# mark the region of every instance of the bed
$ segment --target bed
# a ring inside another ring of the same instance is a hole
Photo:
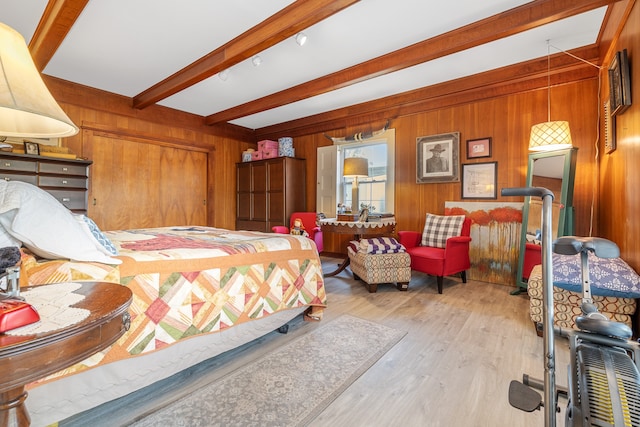
[[[114,345],[86,360],[28,386],[27,406],[34,426],[48,425],[144,387],[221,353],[242,345],[276,329],[302,313],[311,320],[320,320],[327,302],[320,260],[314,242],[301,236],[226,230],[199,226],[183,226],[102,232],[88,217],[63,211],[43,194],[30,188],[20,197],[0,182],[0,242],[13,239],[22,243],[20,287],[74,281],[108,281],[128,286],[134,294],[130,309],[131,327]],[[34,206],[31,199],[35,198],[45,198]]]
[[[637,300],[640,296],[640,277],[622,258],[605,259],[596,257],[593,253],[589,253],[589,264],[591,295],[594,303],[600,312],[612,320],[626,324],[634,330],[634,336],[639,333],[633,322],[637,304]],[[552,260],[553,266],[553,285],[554,326],[576,329],[575,319],[582,314],[581,308],[582,296],[582,275],[580,255],[567,255],[553,254]],[[536,265],[531,272],[527,288],[530,300],[530,316],[539,335],[541,334],[543,318],[543,290],[542,269],[541,265]]]

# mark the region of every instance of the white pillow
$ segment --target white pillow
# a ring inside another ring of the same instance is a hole
[[[21,246],[21,242],[13,237],[13,236],[6,231],[4,227],[0,225],[0,248],[15,246],[19,248]]]
[[[97,248],[107,256],[118,255],[118,250],[108,237],[103,233],[92,219],[82,214],[73,214],[75,219],[89,238],[93,241]]]
[[[62,258],[77,261],[90,261],[111,264],[120,264],[121,260],[106,255],[96,245],[95,241],[89,237],[74,218],[71,212],[47,192],[33,185],[16,181],[0,181],[0,223],[11,236],[19,241],[35,254],[43,258],[54,259]]]

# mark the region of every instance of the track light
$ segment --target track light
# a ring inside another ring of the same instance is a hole
[[[302,32],[299,32],[295,37],[296,43],[300,46],[302,46],[307,42],[308,38],[306,34]]]
[[[218,73],[218,77],[223,81],[226,81],[228,77],[228,70],[224,69],[226,70],[223,70]]]
[[[261,65],[262,61],[261,57],[259,55],[255,55],[252,59],[252,62],[255,67],[257,67]]]

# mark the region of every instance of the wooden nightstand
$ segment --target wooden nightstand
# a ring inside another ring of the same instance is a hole
[[[126,287],[118,284],[99,282],[87,282],[81,284],[80,288],[74,292],[85,296],[84,300],[73,306],[90,310],[90,315],[85,320],[64,328],[49,332],[23,336],[0,334],[0,426],[27,426],[31,423],[24,402],[27,397],[25,385],[79,362],[109,346],[128,330],[130,323],[130,316],[127,310],[132,300],[132,292]]]

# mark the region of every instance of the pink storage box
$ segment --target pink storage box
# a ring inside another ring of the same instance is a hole
[[[262,151],[262,158],[265,159],[273,158],[278,157],[278,149],[277,147],[274,149],[266,149]]]
[[[277,141],[267,140],[262,140],[258,142],[258,151],[262,151],[275,149],[277,152],[279,145]]]
[[[263,158],[263,154],[262,151],[254,151],[252,152],[251,153],[251,159],[252,161],[256,160],[260,160]]]

